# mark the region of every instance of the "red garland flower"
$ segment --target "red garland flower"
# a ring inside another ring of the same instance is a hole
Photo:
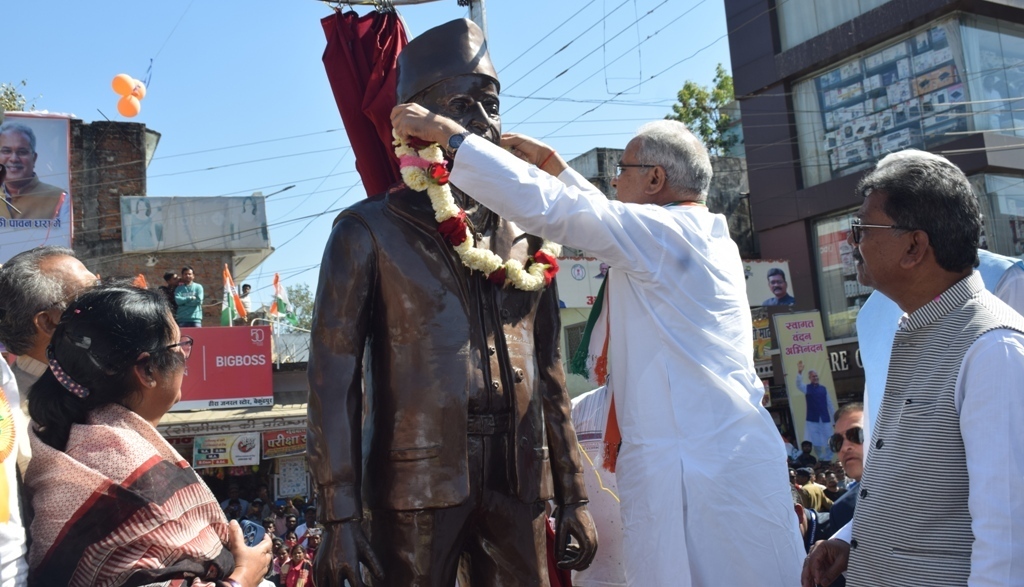
[[[549,286],[559,270],[558,259],[542,250],[538,250],[533,257],[535,262],[547,264],[550,266],[544,272],[545,285]]]
[[[434,144],[433,142],[424,140],[416,137],[410,136],[405,143],[417,151],[427,148]]]
[[[461,208],[458,214],[438,224],[438,229],[447,242],[453,246],[459,246],[467,239],[467,225],[465,212]]]
[[[427,173],[436,181],[438,185],[444,185],[448,183],[450,174],[445,165],[438,163],[431,163],[427,169]]]
[[[487,279],[494,284],[498,286],[502,286],[505,284],[507,277],[507,269],[503,266],[493,272],[487,276]]]

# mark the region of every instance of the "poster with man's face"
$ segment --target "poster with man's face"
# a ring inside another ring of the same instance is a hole
[[[69,153],[70,117],[59,115],[15,112],[6,113],[0,126],[0,163],[4,168],[4,179],[0,187],[3,197],[0,207],[0,263],[18,253],[44,244],[71,246],[72,205],[70,192]]]
[[[788,261],[782,260],[743,260],[749,305],[753,307],[766,306],[793,306],[796,299],[789,281],[789,270]]]

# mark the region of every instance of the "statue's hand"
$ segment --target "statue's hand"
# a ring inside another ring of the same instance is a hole
[[[381,566],[373,552],[358,520],[351,520],[343,522],[325,523],[324,537],[316,555],[314,566],[315,584],[324,587],[343,587],[347,579],[349,587],[364,587],[359,566],[360,562],[368,567],[373,575],[379,579],[384,578]]]
[[[598,538],[593,519],[588,510],[585,503],[579,503],[559,506],[556,521],[556,532],[555,553],[558,560],[557,565],[560,569],[581,571],[589,567],[596,553],[598,542]],[[570,536],[576,539],[578,547],[570,547],[569,540]]]

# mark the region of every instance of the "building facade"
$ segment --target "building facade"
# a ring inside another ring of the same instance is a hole
[[[1024,253],[1024,99],[1024,3],[1019,0],[845,0],[841,2],[806,0],[725,0],[735,91],[741,105],[753,223],[762,257],[788,259],[794,289],[814,293],[798,300],[795,310],[820,309],[841,402],[860,398],[864,383],[856,342],[856,315],[871,290],[860,285],[846,239],[850,220],[863,200],[854,190],[863,174],[888,153],[911,147],[943,154],[965,171],[975,188],[985,218],[983,245],[995,252],[1016,257]]]

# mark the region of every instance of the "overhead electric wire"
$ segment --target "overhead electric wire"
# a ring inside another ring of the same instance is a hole
[[[646,12],[640,17],[628,25],[598,47],[594,50],[602,48],[619,36],[636,25],[641,21],[669,2],[669,0],[664,0]],[[532,96],[543,89],[568,72],[577,65],[593,55],[595,53],[589,53],[578,60],[571,65],[564,69],[542,85],[530,93],[528,97]],[[503,111],[505,114],[514,109],[519,105],[523,103],[524,99],[511,106]],[[630,0],[624,0],[620,7],[629,1]],[[699,5],[707,0],[700,0]]]
[[[699,0],[680,15],[670,21],[664,26],[649,35],[625,52],[621,54],[611,62],[604,65],[599,69],[563,93],[560,97],[563,97],[591,79],[606,70],[609,65],[613,64],[627,55],[634,49],[639,47],[672,25],[707,1],[708,0]],[[551,101],[528,116],[523,120],[528,120],[550,106],[552,102]],[[640,86],[644,80],[618,93],[613,97],[617,97],[632,89]],[[655,10],[664,4],[664,2],[649,11],[642,17],[637,22],[649,15]],[[607,103],[607,101],[599,103],[594,109]],[[559,130],[569,123],[567,123],[555,131]],[[554,82],[554,78],[549,83]],[[523,103],[521,101],[515,105]],[[578,117],[570,122],[574,122]]]

